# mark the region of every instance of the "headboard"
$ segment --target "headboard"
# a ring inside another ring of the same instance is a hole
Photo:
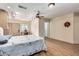
[[[3,31],[4,32],[2,27],[0,27],[0,35],[3,35]]]

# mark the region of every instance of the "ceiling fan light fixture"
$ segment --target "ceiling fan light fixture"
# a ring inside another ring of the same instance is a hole
[[[49,2],[48,7],[51,8],[56,5],[55,4],[55,3],[50,3]]]

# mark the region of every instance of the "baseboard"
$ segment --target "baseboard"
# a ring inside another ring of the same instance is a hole
[[[68,42],[57,39],[46,37],[45,38],[47,39],[59,41],[65,43],[75,45],[79,45],[79,44]]]

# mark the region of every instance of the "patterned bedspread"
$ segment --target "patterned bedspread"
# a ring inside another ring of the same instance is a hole
[[[26,55],[24,56],[32,55],[32,54],[40,51],[43,50],[47,51],[47,48],[45,40],[43,38],[32,35],[29,35],[25,36],[15,36],[11,37],[11,38],[8,42],[7,44],[1,45],[0,46],[0,55],[3,56],[23,56]]]

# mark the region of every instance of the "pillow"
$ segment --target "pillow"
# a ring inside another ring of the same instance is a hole
[[[7,43],[8,41],[8,37],[1,35],[0,36],[0,45],[3,44]]]
[[[3,40],[5,41],[0,41],[0,45],[5,44],[9,41],[7,40]]]

